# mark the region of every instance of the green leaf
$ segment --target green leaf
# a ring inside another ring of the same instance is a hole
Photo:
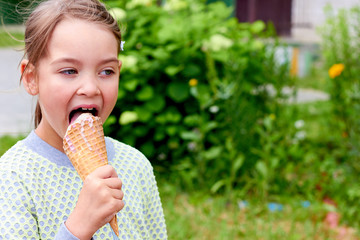
[[[257,162],[255,167],[258,172],[265,178],[267,177],[267,172],[268,174],[267,167],[263,161],[259,161]]]
[[[121,87],[118,91],[118,97],[116,98],[120,99],[124,98],[126,95],[126,93]]]
[[[152,54],[154,57],[155,58],[161,60],[168,60],[170,57],[169,53],[164,49],[162,48],[158,48],[154,50],[153,50]]]
[[[192,131],[187,131],[189,132],[181,132],[181,134],[180,135],[183,140],[189,140],[196,141],[201,140],[201,136],[200,133]]]
[[[136,112],[128,111],[126,111],[122,113],[119,119],[120,126],[121,125],[126,125],[130,123],[134,122],[138,120],[138,116]]]
[[[212,159],[214,159],[220,156],[221,152],[223,151],[223,147],[221,146],[215,146],[213,147],[212,147],[208,150],[204,152],[204,157],[209,160]]]
[[[135,107],[135,111],[137,115],[139,120],[142,122],[147,122],[152,116],[152,112],[147,109],[148,108],[142,107]]]
[[[161,127],[157,127],[154,137],[155,142],[156,141],[160,141],[164,139],[166,135],[165,134],[163,127],[159,128]]]
[[[179,66],[169,66],[165,68],[166,75],[167,73],[169,76],[173,76],[175,75],[182,70],[183,70],[183,66],[181,65]]]
[[[167,122],[166,115],[165,114],[161,114],[157,116],[156,115],[155,121],[160,124],[165,124]]]
[[[225,186],[226,182],[223,178],[222,180],[217,181],[211,188],[210,190],[213,194],[217,192],[218,192],[218,191],[221,187]]]
[[[206,123],[204,127],[205,132],[208,132],[214,129],[218,126],[218,123],[214,121],[209,121],[211,122]]]
[[[198,65],[194,64],[190,64],[192,63],[188,64],[187,64],[184,69],[182,73],[183,74],[189,78],[192,78],[199,75],[199,73],[200,75],[202,70]]]
[[[165,114],[167,122],[176,123],[180,122],[180,121],[182,117],[182,115],[175,109],[171,109],[167,111],[166,112]]]
[[[138,137],[143,137],[148,133],[149,129],[148,127],[144,126],[138,126],[134,129],[133,133]]]
[[[161,95],[158,95],[153,98],[145,103],[145,107],[153,112],[159,113],[157,112],[159,112],[164,108],[166,103],[164,99]]]
[[[239,156],[234,160],[232,169],[231,170],[232,176],[235,176],[236,172],[240,169],[244,162],[244,157],[245,156],[241,155]]]
[[[140,149],[143,154],[147,157],[149,158],[153,156],[155,152],[155,149],[151,141],[150,141],[146,142],[147,143],[141,145]]]
[[[191,127],[198,126],[200,121],[200,116],[198,115],[188,115],[190,116],[186,116],[184,119],[184,124]]]
[[[251,32],[256,34],[262,32],[265,28],[266,27],[264,22],[260,20],[258,20],[251,24],[250,29]]]
[[[170,136],[174,136],[178,131],[178,126],[167,126],[166,129],[166,133]]]
[[[123,85],[126,90],[130,91],[134,91],[138,85],[138,80],[136,79],[132,79],[130,80],[124,81]]]
[[[110,126],[111,125],[115,123],[116,123],[116,117],[112,115],[110,115],[107,119],[104,124],[104,127]]]
[[[154,91],[152,87],[150,86],[146,86],[144,87],[136,94],[136,98],[140,101],[146,101],[151,99],[154,95]]]
[[[187,84],[180,82],[173,82],[169,84],[167,90],[168,95],[175,101],[177,102],[181,102],[188,98],[189,94],[189,89]]]
[[[211,97],[210,90],[208,86],[203,84],[199,84],[196,88],[191,88],[191,90],[194,89],[196,89],[196,91],[193,91],[191,92],[193,96],[197,98],[199,101],[201,106],[204,108],[212,104],[213,101]]]

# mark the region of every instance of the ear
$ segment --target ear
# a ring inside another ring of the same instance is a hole
[[[23,59],[21,62],[20,66],[21,68],[21,73],[22,77],[21,79],[27,92],[31,95],[37,95],[38,93],[38,83],[36,78],[35,69],[34,65],[30,63],[29,62],[27,59]]]

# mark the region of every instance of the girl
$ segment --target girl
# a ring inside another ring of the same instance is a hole
[[[24,140],[20,141],[0,158],[0,239],[112,239],[113,233],[108,223],[117,213],[120,239],[166,239],[167,235],[163,212],[154,175],[149,161],[137,150],[110,138],[106,138],[109,165],[99,168],[87,177],[83,183],[69,160],[63,151],[62,140],[69,125],[81,112],[90,112],[105,121],[111,112],[117,100],[118,86],[121,64],[117,57],[120,51],[121,35],[117,23],[98,0],[48,0],[40,4],[29,17],[26,23],[25,40],[25,58],[21,63],[22,81],[28,93],[37,97],[38,101],[35,116],[35,129]]]

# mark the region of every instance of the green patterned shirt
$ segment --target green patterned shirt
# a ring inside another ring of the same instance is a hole
[[[75,207],[82,185],[82,181],[66,155],[52,147],[38,137],[35,132],[31,132],[27,138],[18,142],[0,158],[0,239],[64,239],[77,239],[66,228],[64,222]],[[150,162],[138,150],[110,138],[106,138],[106,142],[109,164],[113,166],[123,183],[124,200],[125,206],[117,215],[120,235],[118,239],[167,239],[166,227],[162,207],[156,182]],[[108,223],[94,234],[93,239],[112,239],[113,233]]]

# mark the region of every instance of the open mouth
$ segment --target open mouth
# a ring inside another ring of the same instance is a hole
[[[70,124],[76,120],[82,113],[89,113],[93,115],[94,116],[98,116],[98,110],[95,108],[85,108],[81,107],[81,108],[76,109],[70,112],[69,118],[69,122]]]

